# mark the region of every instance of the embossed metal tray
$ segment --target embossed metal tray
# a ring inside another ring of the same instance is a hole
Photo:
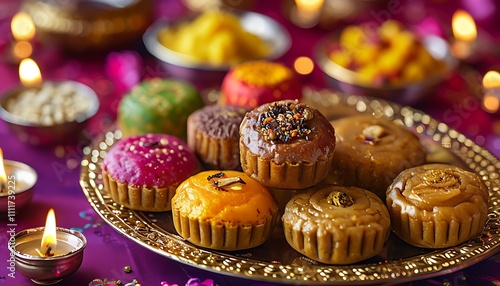
[[[101,163],[110,147],[121,138],[121,133],[117,131],[108,132],[90,146],[85,148],[84,157],[81,163],[81,186],[91,205],[100,216],[115,229],[133,241],[156,253],[188,265],[241,278],[287,284],[302,284],[315,285],[324,284],[339,285],[399,283],[427,278],[460,270],[496,254],[500,249],[500,160],[462,134],[437,121],[421,111],[380,100],[363,97],[339,95],[329,90],[316,91],[305,90],[306,101],[321,111],[330,119],[361,113],[368,113],[378,117],[383,117],[400,122],[416,133],[425,145],[429,153],[427,161],[450,163],[477,172],[490,189],[490,202],[489,219],[481,236],[455,247],[437,250],[422,249],[408,245],[392,233],[383,251],[377,256],[359,263],[348,265],[327,265],[315,262],[303,256],[286,244],[281,226],[277,226],[271,238],[264,244],[251,250],[232,252],[223,252],[198,248],[177,235],[173,225],[170,212],[160,213],[149,213],[130,210],[113,202],[108,194],[103,190],[101,172]]]

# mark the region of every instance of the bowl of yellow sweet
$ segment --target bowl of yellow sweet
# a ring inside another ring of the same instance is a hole
[[[315,52],[315,59],[319,67],[326,76],[327,84],[338,91],[348,94],[377,97],[403,104],[413,104],[432,93],[438,85],[444,81],[457,66],[458,62],[451,54],[448,42],[440,37],[431,35],[420,37],[395,20],[387,20],[377,27],[362,25],[353,25],[345,27],[341,32],[324,38],[317,44]]]
[[[247,11],[208,10],[173,22],[164,20],[158,20],[145,32],[143,39],[145,47],[160,63],[168,76],[188,80],[198,85],[214,87],[219,86],[223,78],[231,67],[245,61],[262,59],[269,60],[276,60],[289,50],[291,43],[291,38],[287,30],[276,21],[264,15],[258,13]]]

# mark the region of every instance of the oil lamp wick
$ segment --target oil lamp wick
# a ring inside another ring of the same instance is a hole
[[[47,245],[47,249],[44,254],[45,257],[50,257],[54,256],[54,252],[52,251],[52,247],[49,245]]]
[[[0,193],[4,193],[5,189],[6,189],[6,185],[4,181],[2,180],[0,183]]]

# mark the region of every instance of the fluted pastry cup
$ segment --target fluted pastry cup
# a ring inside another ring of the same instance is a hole
[[[216,170],[207,170],[192,176],[179,185],[172,200],[172,216],[175,229],[177,233],[191,243],[200,247],[212,249],[230,251],[248,249],[261,245],[269,239],[278,220],[278,207],[267,187],[240,171],[226,170],[222,171]]]
[[[283,228],[286,240],[295,250],[312,259],[327,264],[339,264],[344,265],[358,262],[374,256],[381,252],[390,233],[390,220],[388,211],[382,200],[373,193],[367,190],[351,186],[324,185],[314,187],[293,197],[288,203],[282,218]]]
[[[445,164],[428,164],[408,169],[400,173],[388,189],[386,201],[391,217],[393,231],[403,240],[412,245],[425,248],[445,248],[455,246],[481,234],[487,219],[489,194],[487,186],[476,174],[457,167]]]

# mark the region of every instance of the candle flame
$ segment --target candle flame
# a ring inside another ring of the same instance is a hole
[[[295,0],[295,2],[297,6],[298,9],[303,12],[311,12],[315,13],[320,11],[321,10],[324,3],[324,0]]]
[[[32,39],[35,35],[36,29],[32,19],[27,13],[23,12],[19,12],[12,18],[11,23],[11,28],[12,34],[15,40],[22,41],[26,41]]]
[[[56,223],[55,214],[53,209],[50,209],[47,215],[45,227],[42,238],[40,255],[45,257],[48,256],[52,256],[55,248],[57,244],[56,229]]]
[[[459,9],[453,14],[452,21],[452,30],[454,37],[458,40],[469,42],[474,41],[477,37],[477,30],[475,22],[471,15],[465,11]]]
[[[19,68],[19,76],[22,84],[27,87],[38,87],[41,85],[42,79],[41,71],[40,71],[39,67],[33,59],[29,58],[26,58],[21,61]]]
[[[1,148],[0,149],[0,193],[2,193],[4,192],[6,188],[7,176],[5,170],[3,156],[3,152]]]
[[[482,82],[483,83],[483,87],[488,89],[491,88],[500,88],[500,73],[499,73],[496,71],[488,71],[484,76]]]

